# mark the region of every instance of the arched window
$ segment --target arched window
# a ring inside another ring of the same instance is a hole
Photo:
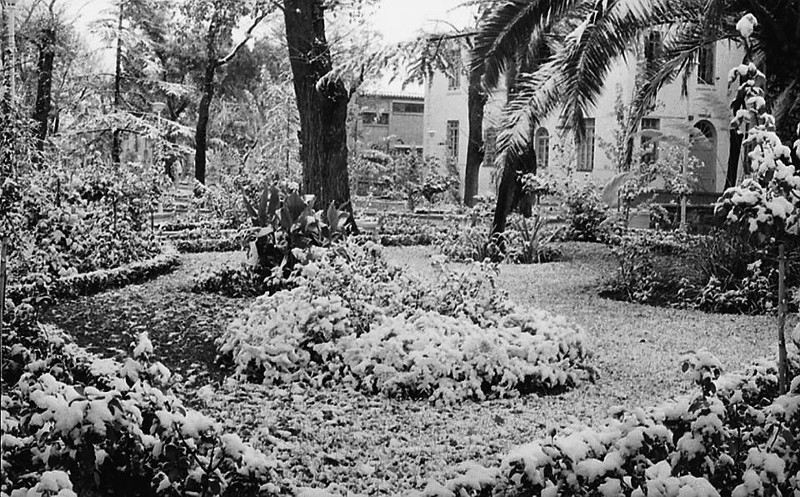
[[[698,182],[699,191],[706,192],[716,192],[716,173],[717,169],[716,165],[717,153],[717,133],[712,123],[706,120],[701,120],[695,124],[691,134],[691,153],[704,164],[699,171],[695,171]]]
[[[535,142],[534,147],[537,158],[537,169],[547,168],[549,164],[549,131],[544,127],[539,127],[535,133]]]

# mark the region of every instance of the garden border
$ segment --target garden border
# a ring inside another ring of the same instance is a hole
[[[56,297],[63,297],[89,295],[101,291],[147,280],[169,272],[180,264],[180,254],[173,246],[168,245],[163,248],[161,253],[150,259],[136,262],[110,269],[103,269],[60,278],[48,284],[42,282],[17,285],[12,285],[7,288],[6,297],[17,303],[28,298],[45,296]]]

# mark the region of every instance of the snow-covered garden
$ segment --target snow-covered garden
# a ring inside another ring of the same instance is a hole
[[[364,6],[325,5],[319,0],[242,3],[137,1],[115,3],[114,16],[97,22],[116,44],[114,79],[81,87],[71,65],[54,90],[54,58],[89,67],[92,61],[56,4],[3,1],[3,84],[0,96],[0,331],[2,342],[0,495],[4,497],[282,495],[313,497],[369,495],[462,496],[800,496],[800,157],[798,74],[775,67],[769,34],[797,24],[798,12],[781,4],[753,13],[728,5],[660,2],[560,3],[557,15],[533,2],[488,2],[477,9],[478,31],[436,37],[437,44],[470,38],[469,79],[488,89],[509,71],[517,78],[497,139],[497,199],[480,198],[469,160],[463,190],[449,160],[347,150],[348,101],[371,64],[383,69],[416,68],[418,78],[461,70],[432,52],[430,37],[388,48],[339,38],[343,54],[335,65],[325,37],[324,10],[335,8],[358,20]],[[695,57],[707,34],[719,31],[743,49],[744,60],[732,70],[731,159],[743,176],[718,194],[711,225],[686,223],[686,204],[697,185],[687,144],[635,156],[630,148],[649,101]],[[619,143],[606,146],[621,173],[603,189],[572,175],[538,171],[531,125],[560,105],[567,123],[583,115],[611,61],[639,42],[643,30],[671,24],[661,50],[652,49],[630,106],[619,104]],[[288,61],[271,38],[255,39],[254,30],[277,14],[290,52],[307,54]],[[371,183],[381,173],[386,199],[350,197],[350,184]],[[187,186],[180,163],[193,147],[194,182]],[[631,210],[644,211],[650,208],[649,228],[633,228]],[[674,196],[672,204],[656,203],[655,193]],[[547,62],[526,61],[543,49]],[[795,34],[778,46],[799,46]]]

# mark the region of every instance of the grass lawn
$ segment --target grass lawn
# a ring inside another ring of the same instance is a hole
[[[683,353],[705,347],[718,356],[727,371],[738,369],[756,358],[773,353],[775,341],[775,319],[771,317],[712,315],[700,312],[650,307],[598,298],[597,286],[614,271],[614,261],[606,247],[594,244],[570,243],[561,245],[567,261],[524,266],[502,265],[499,283],[520,304],[541,308],[563,315],[586,330],[598,375],[594,383],[584,383],[564,394],[466,403],[448,408],[437,408],[424,401],[405,401],[365,396],[343,385],[318,390],[299,385],[281,388],[224,381],[198,391],[200,382],[223,377],[213,366],[213,340],[248,300],[191,294],[187,288],[193,272],[205,270],[210,264],[234,263],[242,254],[199,254],[182,256],[184,265],[176,272],[147,283],[63,303],[47,311],[45,317],[76,335],[80,343],[96,348],[125,348],[137,331],[148,330],[159,354],[167,365],[197,380],[176,387],[184,398],[253,438],[256,445],[282,462],[276,471],[288,482],[301,486],[325,487],[335,482],[343,493],[396,494],[424,487],[428,479],[445,480],[458,468],[473,462],[489,465],[515,445],[548,435],[551,430],[577,423],[593,424],[606,417],[610,406],[650,406],[689,389],[689,382],[681,378],[679,359]],[[424,275],[434,250],[424,246],[384,249],[388,259]]]

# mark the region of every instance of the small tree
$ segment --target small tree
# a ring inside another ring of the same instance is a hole
[[[750,151],[747,155],[752,175],[744,179],[738,186],[727,189],[717,204],[717,212],[726,214],[726,222],[744,225],[757,242],[777,246],[779,262],[778,317],[779,393],[786,393],[789,385],[785,332],[786,308],[786,290],[785,286],[786,266],[785,248],[787,242],[797,240],[800,233],[800,178],[796,174],[797,164],[793,164],[792,149],[782,143],[776,132],[775,117],[767,111],[764,88],[757,83],[765,80],[764,74],[759,71],[753,63],[740,65],[731,72],[731,82],[740,81],[739,95],[745,105],[737,111],[733,121],[740,133],[744,133],[743,148]],[[748,13],[736,26],[747,43],[755,25],[755,18]],[[794,142],[795,156],[800,149],[800,139]],[[796,132],[800,137],[800,124]]]

